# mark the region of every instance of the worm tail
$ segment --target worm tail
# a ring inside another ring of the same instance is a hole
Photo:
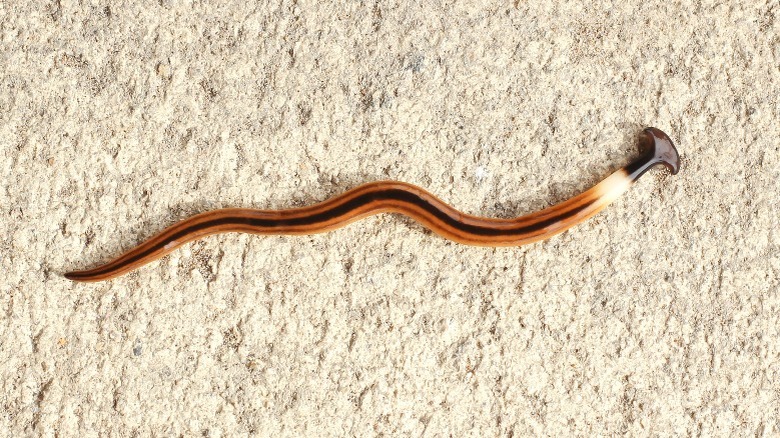
[[[630,182],[622,169],[581,195],[541,211],[514,219],[501,219],[478,217],[460,212],[421,188],[401,182],[387,181],[362,185],[342,195],[313,206],[286,210],[224,209],[203,213],[177,223],[118,257],[102,265],[86,270],[69,272],[63,275],[70,280],[88,282],[107,280],[124,274],[168,254],[187,243],[214,234],[232,232],[243,232],[262,235],[295,235],[320,233],[339,228],[370,215],[387,212],[404,214],[443,237],[464,244],[484,246],[516,246],[546,238],[563,231],[597,213],[624,191]]]

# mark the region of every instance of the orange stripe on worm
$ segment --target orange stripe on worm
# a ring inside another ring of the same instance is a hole
[[[222,209],[203,213],[179,222],[113,260],[91,269],[66,273],[65,278],[84,282],[108,280],[138,268],[168,254],[188,242],[213,234],[231,232],[243,232],[264,235],[298,235],[320,233],[339,228],[367,216],[386,212],[406,215],[443,237],[460,243],[481,246],[518,246],[554,236],[586,220],[603,209],[623,193],[643,174],[657,164],[665,165],[675,175],[679,169],[679,155],[673,143],[666,134],[655,128],[646,128],[640,138],[641,156],[585,192],[568,200],[534,213],[512,219],[485,218],[462,213],[421,188],[399,181],[384,181],[365,184],[324,202],[308,207],[282,210]]]

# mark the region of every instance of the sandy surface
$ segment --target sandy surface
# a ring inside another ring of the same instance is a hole
[[[62,2],[0,2],[0,428],[10,435],[90,436],[103,429],[115,436],[340,436],[495,436],[629,434],[777,435],[780,431],[780,220],[780,6],[777,1],[719,2],[425,2],[426,6],[349,2],[348,6],[312,1],[212,5],[207,2]],[[235,234],[209,237],[118,280],[88,285],[67,282],[60,273],[101,263],[188,215],[220,207],[284,208],[316,202],[370,180],[397,179],[420,185],[468,213],[506,218],[527,213],[575,195],[634,158],[636,137],[643,126],[659,126],[676,141],[685,162],[679,176],[655,169],[598,217],[554,239],[520,248],[474,248],[446,242],[407,219],[387,215],[364,220],[345,229],[311,237],[261,237]]]

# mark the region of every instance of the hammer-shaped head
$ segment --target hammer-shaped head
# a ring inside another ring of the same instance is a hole
[[[678,174],[680,163],[679,154],[669,136],[659,129],[652,127],[645,128],[640,139],[640,148],[644,154],[651,155],[653,161],[664,165],[669,169],[672,175]]]

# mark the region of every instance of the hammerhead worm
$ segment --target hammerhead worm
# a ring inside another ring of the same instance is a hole
[[[330,231],[371,215],[388,212],[406,215],[443,237],[460,243],[481,246],[518,246],[554,236],[586,220],[603,209],[623,193],[641,176],[652,167],[658,164],[665,165],[673,175],[679,171],[679,155],[673,143],[665,133],[655,128],[646,128],[640,137],[641,156],[583,193],[572,198],[534,213],[511,219],[477,217],[460,212],[419,187],[399,181],[383,181],[364,184],[336,197],[312,206],[281,210],[264,210],[235,208],[214,210],[193,216],[173,225],[115,259],[91,269],[66,273],[64,277],[76,281],[90,282],[112,279],[169,254],[186,243],[213,234],[229,232],[243,232],[264,235],[303,235]]]

